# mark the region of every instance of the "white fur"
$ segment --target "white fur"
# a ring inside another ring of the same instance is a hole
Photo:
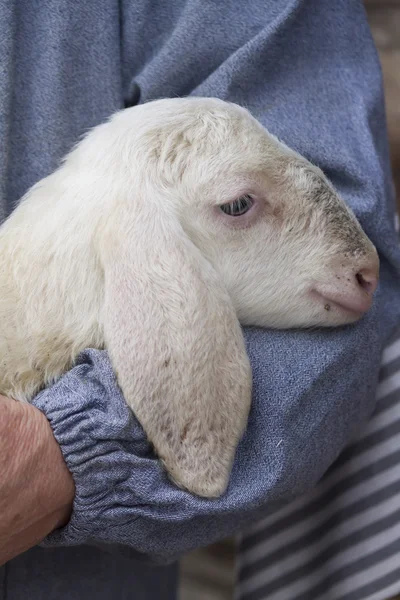
[[[369,260],[376,260],[374,248],[320,170],[274,138],[242,108],[214,99],[191,98],[157,101],[119,112],[108,122],[94,129],[69,155],[57,171],[33,187],[0,230],[0,392],[21,400],[30,400],[39,389],[61,377],[85,347],[107,348],[126,402],[133,409],[169,473],[178,484],[199,495],[218,496],[225,490],[236,446],[245,428],[251,399],[251,374],[239,323],[275,327],[335,325],[353,320],[336,309],[329,311],[309,294],[315,283],[326,283],[339,272],[355,272]],[[217,206],[250,192],[256,200],[255,208],[242,218],[226,217]]]

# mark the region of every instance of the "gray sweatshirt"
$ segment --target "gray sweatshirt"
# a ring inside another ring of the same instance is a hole
[[[71,521],[66,527],[50,535],[41,548],[29,552],[0,569],[0,600],[51,598],[174,598],[175,567],[155,567],[135,561],[169,562],[180,556],[183,552],[244,528],[249,522],[298,496],[316,483],[373,408],[382,347],[400,321],[400,248],[394,225],[394,203],[387,146],[380,68],[360,0],[225,0],[217,3],[210,0],[75,0],[0,0],[0,215],[5,218],[22,194],[34,183],[51,172],[80,135],[123,106],[156,98],[188,95],[215,96],[243,104],[273,133],[322,168],[356,213],[366,231],[379,250],[382,262],[382,278],[373,310],[355,326],[332,331],[284,332],[247,329],[245,335],[254,375],[253,405],[246,435],[239,446],[229,489],[220,500],[198,499],[171,485],[149,447],[142,428],[126,407],[115,380],[106,352],[89,349],[82,354],[77,365],[56,384],[38,395],[35,402],[49,420],[76,483],[76,496]]]

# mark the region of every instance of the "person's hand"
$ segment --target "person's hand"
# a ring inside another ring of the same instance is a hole
[[[40,411],[31,405],[22,403],[0,396],[0,565],[40,542],[52,531],[67,523],[71,512],[75,489],[74,483],[65,463],[48,421]]]

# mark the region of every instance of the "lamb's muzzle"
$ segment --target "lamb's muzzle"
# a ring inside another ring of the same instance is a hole
[[[348,267],[342,264],[334,271],[335,275],[329,284],[316,286],[313,292],[315,297],[320,299],[324,304],[325,310],[331,310],[335,308],[340,311],[347,312],[355,318],[359,318],[371,308],[374,293],[377,289],[379,276],[379,260],[375,249],[371,249],[370,253],[358,259],[353,259],[353,261]]]

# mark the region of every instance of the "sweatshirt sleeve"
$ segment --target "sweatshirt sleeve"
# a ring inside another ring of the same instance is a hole
[[[357,324],[339,329],[314,331],[271,331],[250,328],[244,331],[254,377],[253,400],[247,431],[238,448],[228,491],[222,498],[210,501],[191,496],[170,483],[147,442],[143,430],[125,404],[118,387],[106,351],[85,350],[75,367],[53,386],[39,394],[33,403],[47,415],[77,485],[72,519],[66,527],[54,532],[43,542],[47,545],[101,544],[123,546],[142,558],[166,562],[193,548],[238,531],[261,514],[275,509],[313,487],[373,409],[382,348],[400,321],[399,239],[394,226],[394,202],[387,145],[380,69],[361,2],[288,0],[275,2],[243,3],[240,24],[234,28],[238,3],[225,2],[225,15],[206,18],[198,2],[187,2],[178,27],[168,40],[168,56],[178,56],[178,48],[189,48],[176,63],[176,80],[183,85],[177,92],[220,97],[247,106],[256,117],[274,133],[323,169],[351,206],[381,255],[381,281],[372,310]],[[177,93],[160,70],[160,52],[151,63],[152,72],[136,77],[144,99]],[[206,74],[190,62],[191,52],[203,52],[198,44],[215,45],[220,38],[226,40],[225,51],[209,58],[217,62]],[[184,35],[203,19],[203,38],[191,35],[189,44]],[[261,5],[269,7],[268,20]]]

